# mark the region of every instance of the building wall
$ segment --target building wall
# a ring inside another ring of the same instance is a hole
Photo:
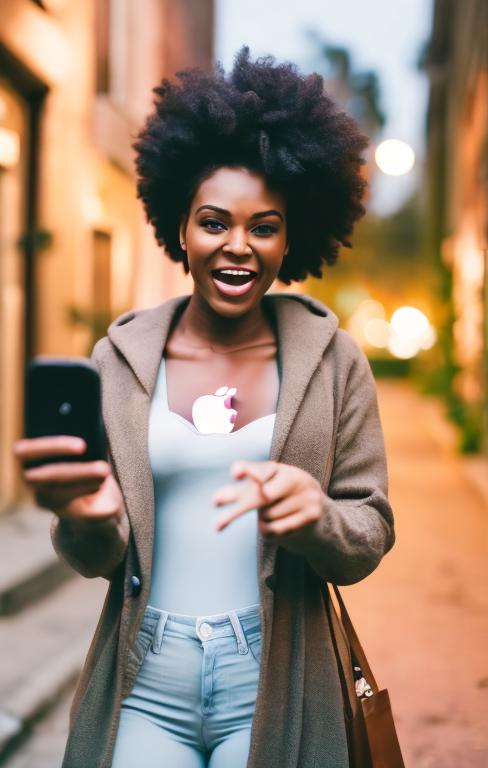
[[[469,0],[462,4],[447,0],[436,0],[433,33],[426,59],[426,68],[430,76],[431,86],[428,127],[430,163],[431,216],[434,233],[433,242],[437,240],[443,262],[451,272],[454,318],[452,331],[454,362],[461,368],[453,382],[454,393],[484,421],[482,448],[488,454],[488,337],[488,103],[488,4],[483,0]]]
[[[164,75],[171,76],[181,65],[210,67],[212,59],[212,0],[57,0],[37,4],[29,0],[2,0],[0,7],[0,513],[11,507],[24,493],[11,452],[12,442],[22,435],[24,367],[30,354],[89,355],[94,339],[103,332],[112,317],[131,307],[151,306],[175,294],[191,291],[191,284],[180,266],[172,264],[157,246],[136,197],[131,142],[151,106],[151,90]],[[19,160],[8,166],[8,140],[11,133],[20,137]],[[29,234],[25,248],[18,244]]]

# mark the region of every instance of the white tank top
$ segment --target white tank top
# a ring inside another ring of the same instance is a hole
[[[255,420],[234,432],[226,434],[202,434],[186,419],[168,408],[165,359],[162,357],[150,408],[148,444],[155,494],[155,532],[153,548],[152,580],[148,604],[170,612],[193,615],[214,614],[259,603],[257,564],[257,510],[250,510],[236,519],[220,532],[213,530],[213,523],[234,504],[215,507],[210,499],[219,487],[237,482],[230,476],[230,464],[237,459],[262,461],[268,459],[276,413],[270,414]]]

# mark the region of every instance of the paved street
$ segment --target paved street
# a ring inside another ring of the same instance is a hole
[[[488,503],[470,476],[468,462],[456,456],[453,446],[453,430],[444,420],[439,402],[418,396],[407,382],[379,381],[378,388],[389,461],[390,496],[396,516],[397,543],[374,574],[360,584],[341,589],[379,684],[389,688],[407,768],[486,768],[488,764],[488,660],[485,647],[488,634],[487,588],[488,578]],[[50,716],[38,727],[30,741],[7,764],[9,768],[59,768],[65,739],[70,693]]]
[[[488,762],[488,659],[486,652],[486,639],[488,635],[488,501],[470,478],[466,460],[458,458],[454,452],[454,432],[442,417],[442,409],[439,402],[417,396],[407,383],[380,381],[379,387],[380,404],[389,460],[390,497],[396,517],[397,543],[376,571],[363,583],[342,589],[379,684],[389,689],[407,768],[487,768]]]

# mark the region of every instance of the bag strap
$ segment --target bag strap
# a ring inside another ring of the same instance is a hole
[[[337,599],[340,609],[340,620],[349,643],[353,660],[361,668],[363,675],[366,679],[374,693],[378,692],[379,688],[353,625],[342,597],[336,585],[331,584]],[[326,588],[330,588],[328,584]],[[333,604],[332,607],[335,612]]]

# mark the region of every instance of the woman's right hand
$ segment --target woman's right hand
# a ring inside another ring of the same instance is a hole
[[[89,523],[96,521],[112,520],[119,523],[123,515],[124,503],[120,488],[112,473],[109,463],[103,460],[89,461],[48,463],[38,467],[26,468],[23,463],[59,455],[80,455],[86,451],[86,442],[74,436],[59,435],[34,438],[24,438],[14,443],[13,452],[23,467],[23,482],[33,490],[36,503],[41,507],[51,510],[62,519]]]

